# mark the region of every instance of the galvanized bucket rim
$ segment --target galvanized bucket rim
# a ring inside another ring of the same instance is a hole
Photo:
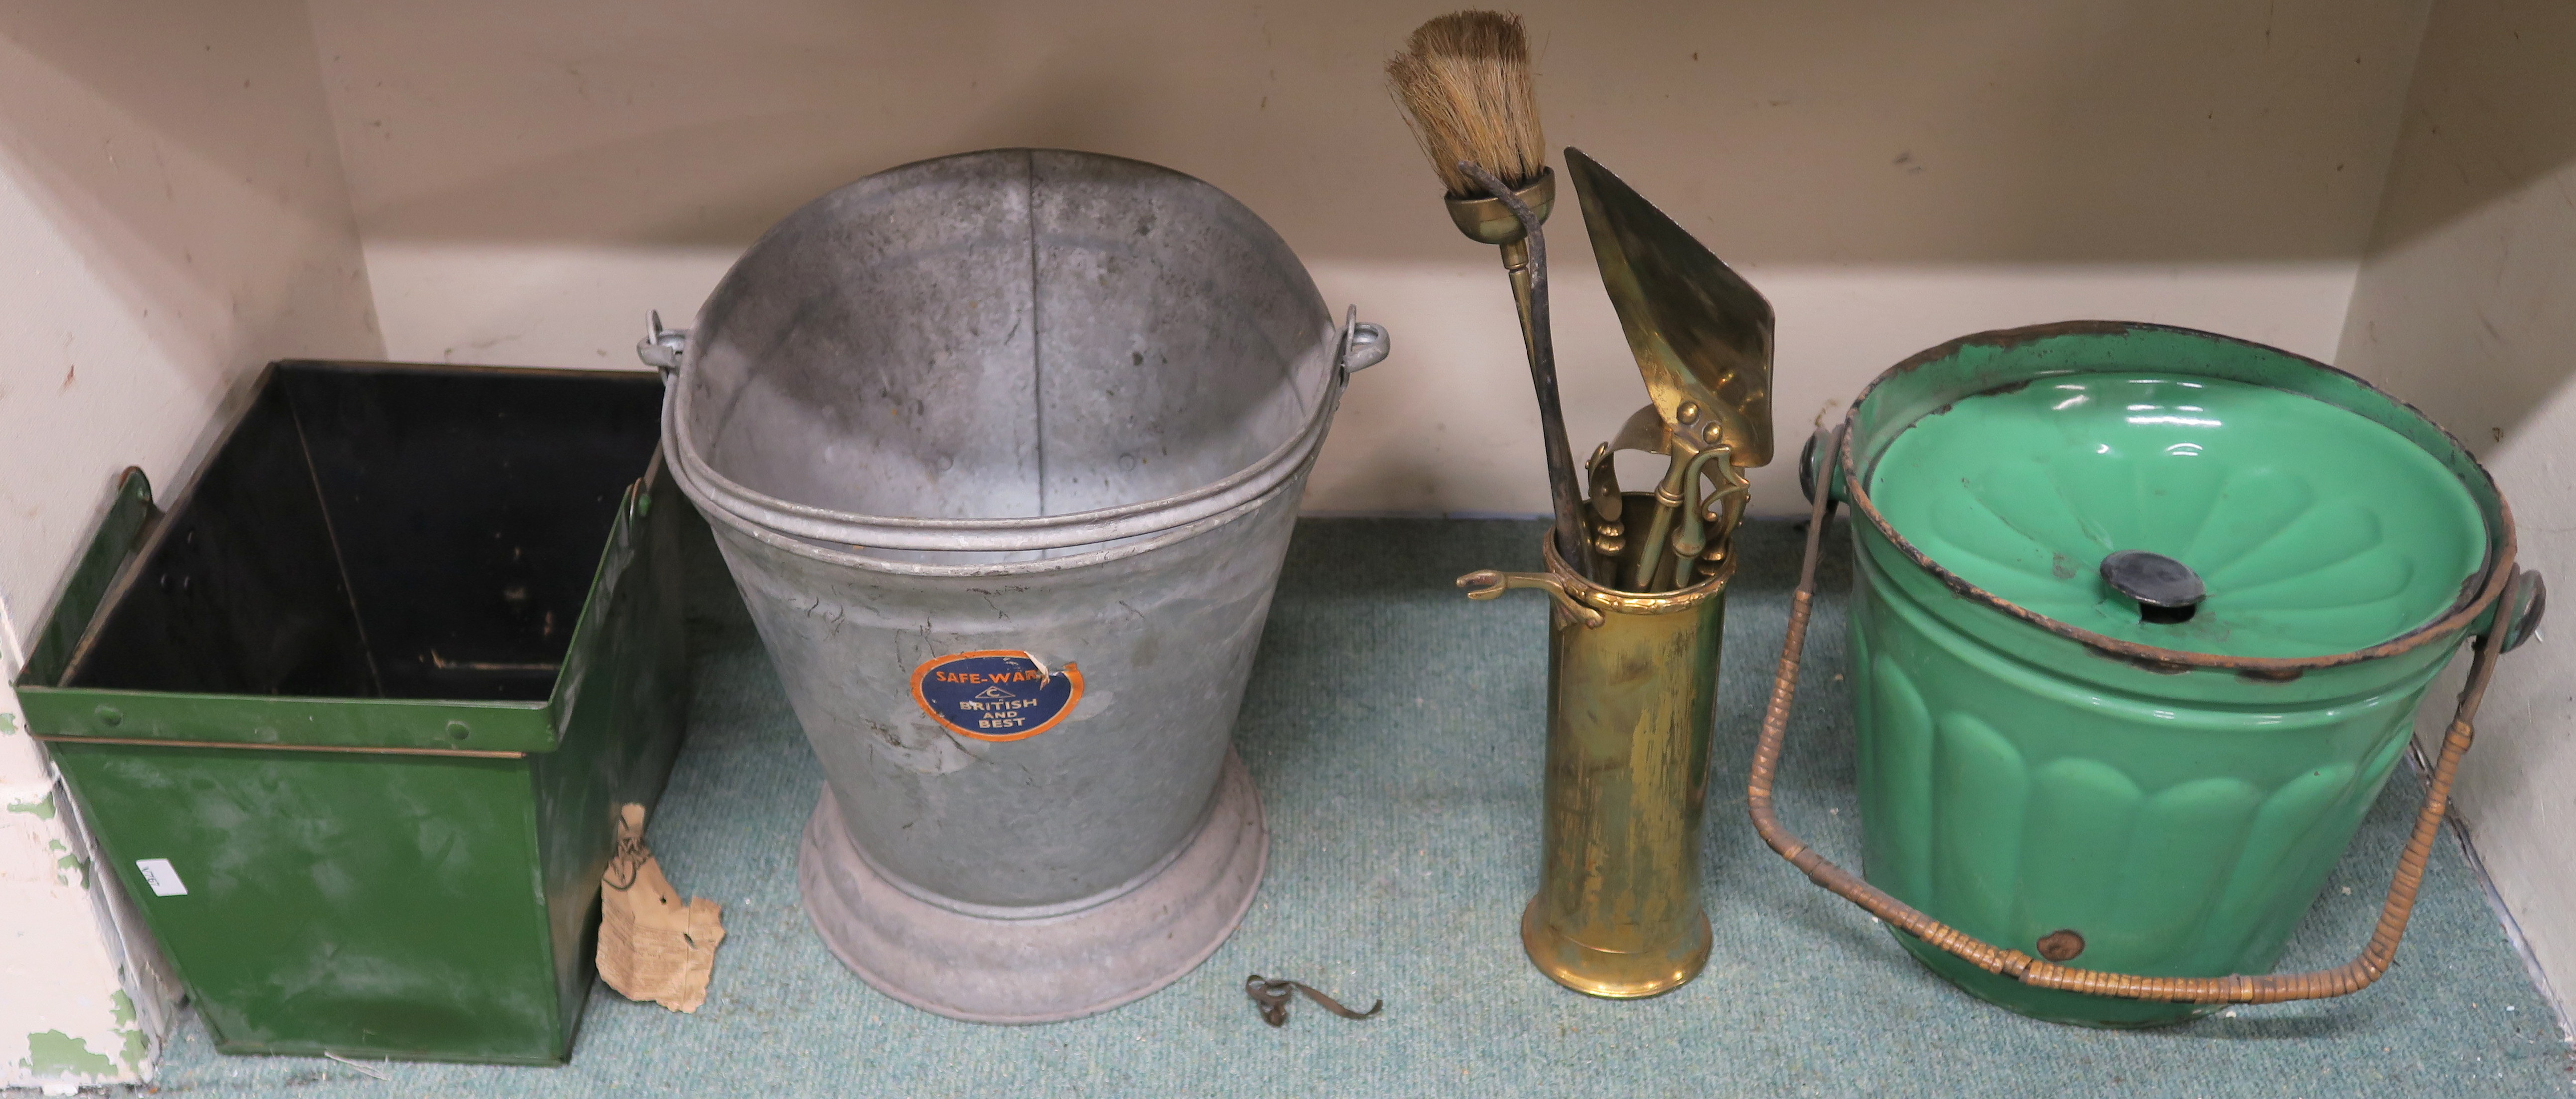
[[[1173,530],[1237,510],[1293,479],[1318,453],[1349,378],[1345,362],[1356,320],[1342,327],[1336,357],[1324,392],[1300,433],[1264,457],[1226,477],[1185,492],[1145,502],[1055,516],[949,520],[868,516],[789,502],[751,490],[724,477],[701,458],[686,426],[686,357],[665,394],[664,427],[678,459],[671,464],[688,496],[742,521],[779,534],[859,547],[931,551],[1018,551],[1074,547]],[[866,566],[891,568],[905,563],[858,557]],[[953,566],[971,575],[986,566]]]
[[[2489,472],[2458,439],[2418,409],[2357,376],[2315,359],[2251,340],[2179,326],[2127,321],[2080,320],[1987,331],[1961,336],[1912,355],[1879,374],[1853,398],[1846,411],[1834,461],[1841,490],[1855,511],[1913,563],[1961,596],[2112,657],[2160,672],[2179,673],[2197,669],[2225,670],[2256,680],[2291,680],[2305,673],[2396,656],[2467,631],[2513,583],[2518,542],[2510,508]],[[2282,355],[2386,398],[2446,438],[2477,472],[2496,507],[2494,536],[2481,573],[2474,574],[2452,606],[2431,622],[2382,643],[2349,652],[2305,657],[2258,657],[2215,654],[2160,647],[2113,638],[2038,613],[1985,590],[1944,567],[1896,531],[1873,504],[1857,468],[1854,440],[1859,412],[1882,384],[1978,343],[2027,342],[2064,335],[2118,335],[2141,331],[2171,333],[2244,346]]]
[[[1276,487],[1304,465],[1299,459],[1319,449],[1348,374],[1337,361],[1325,392],[1298,435],[1241,470],[1195,489],[1149,501],[1061,515],[991,519],[935,519],[863,515],[791,502],[752,490],[723,476],[703,460],[687,427],[685,358],[683,370],[666,403],[665,423],[692,493],[747,521],[783,533],[849,545],[908,550],[1003,551],[1064,548],[1171,529],[1220,513]]]
[[[1314,462],[1313,452],[1293,468],[1291,477],[1214,514],[1151,533],[1152,537],[1082,553],[1025,561],[948,564],[906,561],[871,556],[835,546],[825,545],[759,523],[721,507],[703,509],[710,518],[767,545],[807,559],[865,571],[935,578],[981,578],[1029,575],[1101,565],[1155,551],[1233,523],[1268,504]],[[671,468],[684,493],[696,499],[701,494],[688,472],[675,462]]]

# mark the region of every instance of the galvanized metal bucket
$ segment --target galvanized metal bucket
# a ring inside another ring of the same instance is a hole
[[[834,191],[787,218],[747,251],[711,296],[692,335],[656,333],[642,351],[676,372],[664,414],[679,483],[702,507],[823,768],[827,787],[804,836],[799,869],[808,915],[836,956],[875,986],[912,1005],[962,1020],[1027,1024],[1072,1018],[1128,1003],[1178,978],[1215,950],[1251,903],[1268,849],[1258,795],[1228,746],[1305,478],[1349,373],[1384,357],[1385,333],[1351,318],[1336,327],[1298,259],[1256,215],[1208,184],[1146,163],[1073,152],[1001,149],[892,168]]]
[[[2468,451],[2413,410],[2345,373],[2277,349],[2200,332],[2151,325],[2085,322],[1975,335],[1926,351],[1876,379],[1809,461],[1815,496],[1807,564],[1749,792],[1757,828],[1804,872],[1888,922],[1911,953],[1971,993],[2026,1015],[2095,1026],[2182,1022],[2225,1005],[2336,996],[2369,985],[2393,963],[2494,656],[2526,638],[2540,611],[2539,577],[2516,571],[2510,511]],[[1851,503],[1856,554],[1849,654],[1856,688],[1866,881],[1834,865],[1782,828],[1769,804],[1824,525],[1835,502]],[[2416,709],[2432,678],[2473,635],[2478,654],[2371,944],[2349,965],[2307,973],[2268,973],[2408,744]]]

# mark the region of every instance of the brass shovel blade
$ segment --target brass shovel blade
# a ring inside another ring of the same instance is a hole
[[[1566,158],[1601,274],[1658,412],[1678,431],[1681,405],[1693,402],[1703,409],[1702,422],[1714,419],[1719,435],[1710,439],[1702,428],[1692,439],[1701,446],[1730,445],[1735,466],[1765,466],[1774,453],[1770,407],[1774,318],[1766,299],[1686,231],[1610,172],[1575,148],[1565,149]]]

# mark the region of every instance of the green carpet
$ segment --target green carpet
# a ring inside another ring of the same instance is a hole
[[[218,1056],[193,1020],[172,1039],[160,1091],[215,1096],[1389,1095],[1672,1096],[2556,1096],[2570,1093],[2571,1059],[2453,844],[2439,844],[2399,967],[2376,986],[2346,999],[2245,1009],[2180,1028],[2126,1034],[2034,1023],[1967,998],[1925,972],[1863,914],[1813,886],[1759,844],[1740,807],[1745,769],[1784,623],[1798,546],[1787,524],[1753,525],[1730,607],[1706,859],[1715,951],[1703,977],[1664,998],[1626,1004],[1593,1000],[1552,985],[1522,959],[1516,919],[1537,878],[1545,601],[1530,592],[1492,604],[1465,601],[1450,582],[1475,567],[1535,568],[1538,523],[1490,521],[1313,520],[1299,526],[1236,737],[1265,799],[1273,839],[1267,881],[1238,933],[1205,965],[1165,991],[1101,1017],[1028,1029],[959,1024],[902,1006],[851,977],[824,950],[798,909],[793,850],[819,785],[814,762],[755,637],[720,575],[699,561],[698,688],[688,743],[652,827],[651,842],[682,889],[721,900],[729,930],[706,1007],[689,1017],[598,991],[569,1066],[549,1069],[395,1063],[385,1082],[328,1060]],[[1780,797],[1788,824],[1847,861],[1858,852],[1842,648],[1847,549],[1830,561]],[[2341,962],[2364,938],[2421,787],[2401,768],[2282,964],[2300,969]],[[1360,1005],[1384,997],[1382,1018],[1346,1023],[1299,1002],[1286,1029],[1264,1027],[1240,988],[1247,972],[1297,977]]]

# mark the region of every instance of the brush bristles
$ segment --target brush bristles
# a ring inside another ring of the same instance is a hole
[[[1472,160],[1515,189],[1536,180],[1545,165],[1545,142],[1537,108],[1527,37],[1518,15],[1466,10],[1433,19],[1413,31],[1405,51],[1387,62],[1391,90],[1407,113],[1412,130],[1447,191],[1452,197],[1483,197],[1486,190],[1456,167],[1459,160]]]

